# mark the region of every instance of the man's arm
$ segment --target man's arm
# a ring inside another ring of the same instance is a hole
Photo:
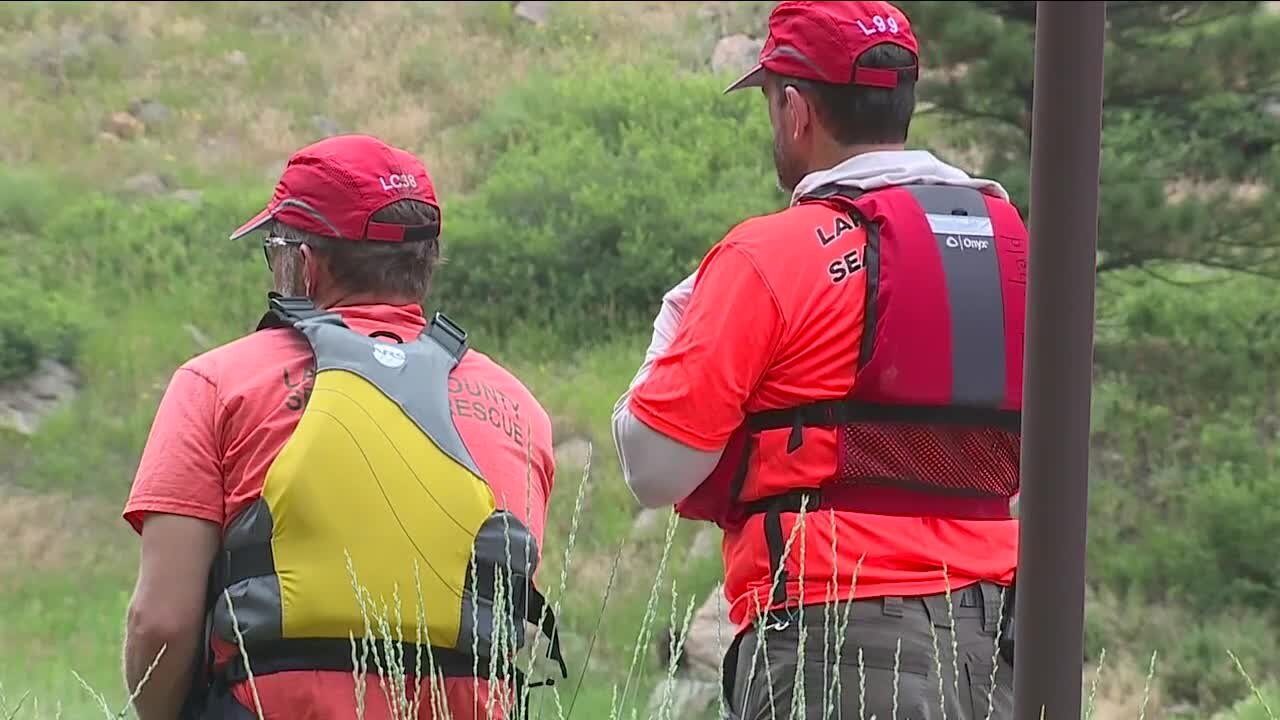
[[[224,489],[216,429],[221,408],[213,382],[205,374],[185,367],[174,374],[157,411],[123,516],[142,537],[138,580],[127,613],[124,646],[124,672],[127,691],[136,695],[134,706],[139,720],[173,720],[178,714],[192,679],[193,663],[202,647],[209,570],[220,543],[224,506]]]
[[[648,508],[677,503],[695,490],[716,467],[729,437],[744,419],[746,402],[768,366],[780,338],[783,324],[780,309],[762,274],[745,252],[726,241],[712,250],[702,264],[693,287],[682,291],[692,276],[665,297],[663,309],[655,323],[653,342],[633,385],[616,404],[613,419],[614,437],[626,481],[638,501]]]
[[[654,360],[665,352],[674,340],[678,326],[692,295],[696,271],[665,294],[659,313],[655,319],[652,337],[643,361],[627,391],[616,402],[612,417],[613,434],[624,476],[637,500],[643,507],[654,508],[674,504],[688,495],[715,466],[720,456],[720,452],[707,452],[696,450],[660,434],[637,419],[628,408],[632,390],[647,377]]]
[[[629,393],[621,399],[613,414],[613,433],[625,478],[635,498],[645,508],[657,508],[675,504],[691,494],[715,468],[723,450],[703,451],[693,448],[660,433],[646,425],[633,414],[627,405]]]
[[[170,720],[176,717],[191,684],[193,663],[202,647],[208,573],[220,540],[220,526],[205,520],[168,514],[150,514],[144,520],[139,578],[128,611],[124,645],[126,686],[131,694],[137,693],[135,708],[139,720]],[[145,675],[147,683],[138,689]]]

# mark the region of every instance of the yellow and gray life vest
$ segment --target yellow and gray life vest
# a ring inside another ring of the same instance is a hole
[[[523,682],[523,674],[508,659],[526,644],[524,620],[540,628],[549,642],[539,643],[567,678],[554,616],[531,580],[540,555],[530,531],[512,514],[497,509],[494,494],[452,422],[447,388],[449,376],[468,349],[465,333],[440,313],[417,339],[395,345],[348,329],[338,314],[315,309],[308,299],[273,297],[259,328],[293,327],[308,341],[316,359],[313,385],[296,429],[267,472],[261,496],[229,523],[215,568],[209,632],[234,645],[238,643],[232,609],[254,676],[289,670],[353,670],[353,637],[357,659],[365,653],[364,639],[372,640],[364,670],[375,675],[374,652],[381,658],[385,639],[401,640],[401,668],[446,676],[491,677],[491,657],[496,653],[497,675]],[[230,684],[248,676],[242,661],[236,660],[219,676]]]

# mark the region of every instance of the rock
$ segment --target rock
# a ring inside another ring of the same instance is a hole
[[[676,645],[681,651],[673,678],[664,678],[655,688],[649,702],[649,717],[691,718],[704,716],[707,710],[716,704],[720,687],[720,670],[724,653],[733,639],[733,628],[728,617],[728,604],[723,598],[723,585],[717,585],[691,619],[682,647],[677,637]],[[658,633],[658,654],[664,676],[669,668],[670,631]]]
[[[717,697],[721,690],[721,683],[716,682],[691,680],[686,678],[668,678],[664,676],[655,688],[649,702],[648,717],[687,718],[703,717],[706,711],[717,703]],[[783,713],[779,712],[779,717],[783,717]]]
[[[582,437],[574,436],[563,441],[555,446],[555,455],[557,470],[571,470],[577,472],[584,469],[589,458],[593,452],[592,443],[587,439]]]
[[[248,62],[248,58],[246,53],[242,50],[236,49],[227,53],[225,57],[225,62],[229,65],[237,67],[247,66]]]
[[[169,190],[169,185],[163,177],[153,173],[143,173],[129,178],[124,181],[122,187],[128,192],[136,194],[152,196],[163,194]]]
[[[544,26],[549,18],[550,6],[550,2],[535,0],[524,0],[515,4],[513,11],[514,15],[537,26]]]
[[[128,110],[131,115],[143,122],[144,128],[166,124],[172,118],[173,112],[169,107],[157,101],[144,98],[131,102]]]
[[[33,435],[44,418],[75,397],[77,390],[77,377],[71,369],[55,361],[45,360],[40,363],[35,372],[27,377],[0,386],[0,428],[6,428],[28,436]]]
[[[720,583],[711,592],[692,617],[683,649],[681,667],[688,674],[705,681],[718,680],[723,654],[733,640],[734,629],[728,615],[729,603],[723,598],[724,588]]]
[[[132,140],[142,135],[146,129],[143,122],[132,114],[124,111],[119,111],[111,114],[106,123],[104,128],[106,132],[122,140]]]
[[[632,531],[632,535],[642,535],[647,533],[664,523],[665,517],[670,511],[669,509],[646,508],[639,513],[633,522]]]
[[[343,131],[336,121],[322,115],[313,115],[310,120],[313,127],[325,137],[329,137],[342,134]]]
[[[719,550],[722,534],[715,525],[706,525],[695,536],[689,552],[689,560],[695,560],[704,559],[713,555]]]
[[[763,40],[753,39],[743,34],[736,34],[725,37],[718,41],[714,49],[711,60],[711,67],[713,72],[744,73],[756,64],[759,60],[759,54],[764,44]]]

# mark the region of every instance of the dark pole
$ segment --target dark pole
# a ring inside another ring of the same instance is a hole
[[[1081,715],[1087,492],[1102,101],[1105,2],[1037,2],[1034,93],[1031,143],[1030,242],[1026,329],[1024,393],[1020,551],[1015,614],[1015,716],[1016,720],[1079,720]]]

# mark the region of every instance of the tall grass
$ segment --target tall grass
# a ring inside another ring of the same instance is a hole
[[[376,598],[362,584],[348,556],[347,569],[365,624],[362,637],[351,636],[356,709],[354,720],[364,720],[370,688],[376,685],[395,720],[423,717],[445,720],[460,712],[444,702],[444,680],[428,647],[426,669],[419,653],[412,669],[395,650],[402,647],[404,618],[398,586],[390,599]],[[682,613],[677,579],[663,579],[675,544],[678,516],[668,513],[662,552],[624,681],[611,683],[610,720],[672,720],[676,709],[674,692],[697,597],[685,596]],[[592,622],[595,628],[581,672],[572,688],[555,683],[534,699],[527,684],[519,697],[494,682],[482,693],[477,679],[472,692],[484,715],[460,714],[461,718],[525,718],[570,720],[591,667],[590,651],[605,616],[628,538],[619,540],[602,602]],[[665,592],[670,594],[670,626],[680,629],[668,639],[669,658],[649,707],[642,708],[635,702],[643,688],[646,663],[642,661],[657,614],[657,599]],[[861,647],[857,658],[858,688],[841,687],[842,642],[834,642],[832,661],[824,651],[821,720],[839,716],[842,693],[858,692],[860,708],[865,708],[866,668]],[[500,626],[495,626],[490,672],[519,670],[530,678],[539,677],[540,633],[518,653],[516,640]],[[948,679],[959,693],[958,645],[954,617],[949,617],[950,643],[930,626],[941,717],[948,717],[945,696]],[[572,592],[571,571],[584,495],[592,471],[589,451],[573,512],[553,607],[558,613],[566,592]],[[39,700],[28,691],[12,699],[0,684],[0,720],[62,718],[61,701],[56,699],[51,716],[42,712]],[[163,647],[127,701],[114,710],[104,695],[73,671],[73,675],[94,701],[104,718],[129,718],[132,703],[163,656]],[[824,603],[824,645],[830,647],[835,639],[846,637],[852,603]],[[784,553],[789,555],[799,537],[801,594],[804,598],[805,524],[809,520],[805,507],[787,539]],[[763,681],[772,686],[773,680],[768,644],[773,620],[756,623],[757,653],[765,659]],[[806,718],[800,693],[794,693],[791,708],[771,707],[769,720]],[[806,623],[801,623],[794,688],[804,688]],[[1233,652],[1228,655],[1245,679],[1270,720],[1275,720],[1268,702]],[[1152,652],[1138,718],[1145,718],[1155,675],[1157,654]],[[425,605],[420,580],[415,588],[418,645],[424,645]],[[1105,658],[1104,652],[1090,685],[1085,720],[1092,718]],[[510,609],[511,591],[500,582],[495,589],[495,619]],[[249,660],[231,597],[224,591],[242,660]],[[252,671],[247,681],[254,705],[251,709],[260,720],[266,717]],[[898,719],[900,655],[895,653],[892,720]],[[990,692],[994,694],[1000,637],[997,632],[992,649],[993,666]],[[857,559],[848,592],[853,595],[863,557]],[[757,681],[754,660],[749,677],[737,679],[750,685]],[[825,589],[829,593],[840,586],[835,572]],[[529,715],[518,715],[520,706],[528,702]],[[1007,606],[1001,601],[1000,614],[1002,620]],[[947,679],[946,660],[950,661],[951,677]],[[430,704],[424,713],[424,692]],[[832,551],[838,550],[833,532]],[[989,693],[987,720],[991,717]],[[858,720],[868,720],[864,710]]]

